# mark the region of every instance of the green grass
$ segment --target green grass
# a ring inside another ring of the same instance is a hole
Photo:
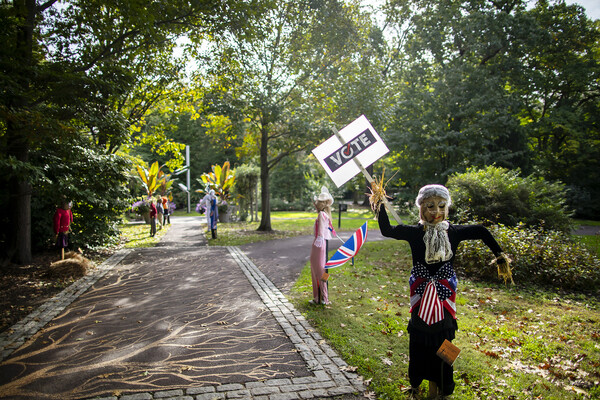
[[[303,218],[314,219],[316,216],[316,212],[312,211],[311,212],[305,211],[277,211],[272,213],[272,219],[280,219],[285,218],[290,219],[297,218]],[[342,212],[342,221],[346,219],[359,218],[372,218],[373,214],[370,209],[364,208],[349,208],[347,212]],[[337,221],[339,214],[335,208],[332,212],[333,221]],[[260,218],[260,212],[259,215]]]
[[[271,212],[271,218],[272,232],[258,232],[259,222],[245,222],[223,223],[218,224],[218,238],[214,240],[210,239],[208,244],[217,246],[230,245],[235,246],[262,241],[288,238],[303,235],[309,235],[313,234],[315,220],[317,216],[316,212]],[[341,228],[338,228],[338,221],[337,214],[333,215],[333,225],[336,231],[343,232],[354,231],[367,221],[369,229],[378,229],[378,225],[371,211],[367,209],[351,209],[349,213],[344,212],[342,215]],[[342,238],[347,238],[349,234],[341,234]]]
[[[575,219],[573,221],[576,227],[577,226],[581,225],[594,226],[600,226],[600,221],[588,220],[583,220]]]
[[[177,209],[170,215],[175,216],[203,216],[203,214],[197,213],[195,210],[195,206],[191,208],[191,211],[188,215],[187,211],[187,207],[186,209]]]
[[[600,235],[574,235],[573,237],[579,242],[583,244],[587,247],[593,252],[600,256]],[[573,220],[575,226],[600,226],[600,221],[586,220]]]
[[[591,251],[600,257],[600,235],[574,235],[575,240],[584,245]]]
[[[598,300],[558,294],[495,284],[482,284],[460,279],[457,299],[459,331],[454,343],[463,350],[455,365],[455,379],[457,386],[453,399],[583,399],[600,397],[600,316]],[[353,267],[348,265],[332,271],[329,286],[330,306],[310,306],[311,290],[310,273],[308,264],[288,297],[296,307],[333,346],[350,365],[358,367],[358,372],[370,382],[370,387],[380,399],[407,399],[408,336],[406,329],[409,317],[408,279],[410,268],[410,251],[406,243],[391,241],[365,243]]]
[[[130,248],[151,247],[155,246],[168,231],[170,229],[170,225],[168,225],[159,230],[157,229],[157,233],[154,237],[150,237],[150,225],[141,223],[128,223],[120,226],[121,236],[121,242],[125,248]]]

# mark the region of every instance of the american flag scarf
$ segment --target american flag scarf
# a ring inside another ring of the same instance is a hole
[[[448,310],[454,319],[456,316],[456,297],[457,279],[451,263],[449,262],[444,263],[434,276],[431,276],[426,266],[418,262],[413,267],[409,281],[411,296],[411,306],[410,311],[412,312],[415,307],[419,305],[419,317],[430,326],[444,319],[444,309]]]

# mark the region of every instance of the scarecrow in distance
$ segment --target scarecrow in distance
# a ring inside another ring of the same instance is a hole
[[[65,256],[65,250],[69,245],[69,239],[70,225],[73,221],[73,216],[71,208],[72,203],[65,199],[64,199],[56,210],[53,219],[53,225],[55,236],[55,247],[61,249],[61,260],[64,260]]]

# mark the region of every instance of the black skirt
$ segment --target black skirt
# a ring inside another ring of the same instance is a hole
[[[444,395],[452,395],[455,385],[453,377],[453,367],[444,362],[436,353],[439,348],[445,340],[452,341],[455,337],[455,333],[458,328],[457,322],[450,314],[447,310],[444,310],[444,320],[430,326],[418,317],[418,306],[413,311],[408,327],[409,337],[409,379],[412,387],[418,387],[424,379],[436,383]]]
[[[68,241],[68,233],[64,232],[59,232],[57,237],[57,241],[56,242],[55,247],[59,249],[66,248],[67,248],[69,244]]]

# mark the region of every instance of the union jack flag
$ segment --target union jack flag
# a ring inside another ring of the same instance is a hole
[[[367,222],[365,222],[336,252],[325,265],[325,268],[335,268],[341,266],[356,255],[366,240],[367,238]]]

